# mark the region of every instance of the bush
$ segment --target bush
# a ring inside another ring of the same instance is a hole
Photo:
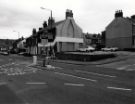
[[[125,51],[135,52],[135,48],[124,48],[124,52]]]

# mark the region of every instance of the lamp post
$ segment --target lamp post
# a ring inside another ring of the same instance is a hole
[[[51,12],[51,21],[52,19],[52,10],[47,8],[41,7],[39,7],[43,10],[46,10]],[[51,22],[51,30],[52,28],[52,20]]]
[[[49,50],[47,48],[47,54],[45,58],[45,60],[43,60],[43,65],[44,67],[47,63],[48,66],[49,62],[48,57],[49,59],[48,54],[49,56]],[[39,7],[43,10],[46,10],[51,12],[51,25],[50,23],[51,31],[51,35],[52,33],[52,10],[47,8],[41,7]],[[51,50],[51,43],[49,49],[50,47],[50,52]],[[46,61],[46,62],[45,63],[45,61]]]

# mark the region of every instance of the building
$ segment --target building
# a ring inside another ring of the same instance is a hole
[[[71,51],[75,51],[80,47],[82,46],[83,42],[83,37],[82,30],[75,22],[74,17],[73,19],[73,14],[71,10],[67,10],[65,16],[66,14],[65,19],[66,20],[59,21],[55,23],[53,19],[52,22],[53,24],[52,29],[54,30],[53,33],[54,37],[54,41],[50,42],[49,42],[44,46],[46,47],[51,45],[52,47],[53,45],[56,52]],[[50,21],[51,21],[49,18],[48,23],[48,29],[50,25]],[[52,37],[50,33],[48,36]],[[43,44],[41,45],[39,42],[39,46],[42,46]]]
[[[26,39],[22,38],[22,40],[20,40],[17,44],[17,48],[19,52],[25,52],[26,50]]]
[[[12,49],[13,46],[12,46],[15,40],[9,39],[0,39],[0,51],[4,50],[8,50]]]
[[[24,44],[25,44],[24,39],[22,36],[21,38],[14,40],[14,43],[13,41],[12,46],[11,53],[18,53],[22,51],[22,50],[25,51]]]
[[[95,49],[99,49],[103,47],[102,41],[103,39],[102,40],[102,35],[100,34],[93,34],[87,33],[85,34],[84,35],[84,39],[85,47],[91,46],[97,48]]]
[[[25,44],[26,48],[26,52],[32,55],[34,55],[38,53],[38,50],[37,52],[38,49],[38,44],[37,46],[38,42],[39,37],[38,39],[39,35],[38,33],[37,33],[35,28],[33,28],[32,33],[32,35],[26,38],[26,46]],[[39,39],[39,41],[40,41],[40,40]]]
[[[74,51],[76,51],[78,48],[83,46],[83,35],[82,30],[75,22],[74,17],[73,19],[73,14],[72,10],[67,10],[65,14],[65,19],[61,21],[55,22],[56,21],[52,18],[49,18],[48,21],[48,25],[47,22],[45,22],[43,23],[43,27],[39,28],[38,32],[36,32],[36,34],[37,44],[33,45],[33,47],[32,49],[34,49],[33,52],[32,51],[29,53],[32,53],[37,52],[35,51],[36,49],[38,54],[41,54],[43,50],[44,51],[48,49],[52,49],[56,52]],[[32,45],[28,44],[30,45],[26,45],[29,47],[28,50],[31,50],[30,48]],[[28,38],[31,38],[32,40],[33,34],[32,36]],[[27,40],[26,43],[29,43]],[[30,42],[30,39],[29,40]]]
[[[105,42],[106,40],[105,44],[106,42],[106,47],[117,47],[121,49],[128,48],[134,48],[135,46],[135,15],[131,16],[131,18],[127,17],[123,17],[123,13],[122,10],[117,11],[115,13],[115,17],[111,23],[106,27],[106,34],[105,38],[106,36]]]

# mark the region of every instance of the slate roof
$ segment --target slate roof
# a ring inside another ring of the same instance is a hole
[[[52,25],[52,29],[53,28],[66,21],[67,20],[63,20],[56,22],[53,24]],[[50,30],[51,26],[47,26],[48,30],[49,28]]]

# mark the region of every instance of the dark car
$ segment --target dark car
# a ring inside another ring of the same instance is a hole
[[[28,53],[26,52],[21,52],[19,53],[17,54],[19,55],[28,56],[32,56]]]
[[[0,54],[5,55],[9,55],[9,52],[7,51],[1,51]]]

